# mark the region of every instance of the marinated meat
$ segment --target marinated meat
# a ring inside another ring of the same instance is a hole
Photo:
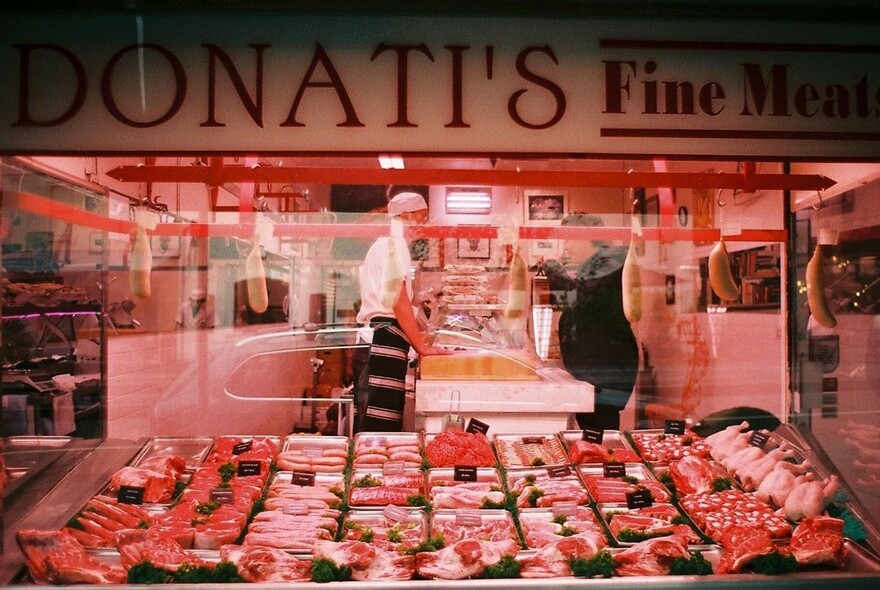
[[[714,481],[718,476],[713,466],[705,458],[694,456],[688,456],[669,464],[669,473],[678,493],[682,495],[708,492],[712,490]]]
[[[230,545],[225,545],[220,548],[220,556],[223,561],[228,561],[236,565],[239,574],[245,581],[253,583],[295,582],[306,582],[311,581],[312,574],[311,567],[311,560],[298,558],[282,550],[265,547]]]
[[[395,551],[385,551],[360,541],[346,541],[342,542],[322,541],[315,544],[313,555],[315,559],[327,558],[339,565],[345,565],[351,568],[353,580],[365,581],[370,580],[408,580],[413,577],[415,560],[413,556],[400,554]]]
[[[633,441],[644,460],[655,463],[667,463],[689,455],[694,455],[709,458],[710,448],[706,441],[691,431],[687,431],[683,434],[656,434],[648,432],[636,432],[632,434]]]
[[[733,526],[727,530],[721,540],[724,551],[718,567],[718,573],[739,573],[744,566],[759,556],[769,554],[775,551],[770,533],[767,529],[759,525],[753,526]]]
[[[191,565],[195,566],[206,565],[205,561],[189,553],[175,540],[158,534],[150,530],[133,529],[116,532],[117,546],[123,567],[127,569],[138,563],[145,562],[152,563],[156,568],[174,572],[182,565]]]
[[[649,539],[636,544],[614,555],[615,567],[615,574],[621,576],[638,576],[667,575],[672,561],[677,558],[689,558],[687,539],[679,534]]]
[[[472,539],[459,541],[436,552],[422,552],[416,554],[416,571],[420,576],[431,579],[459,580],[469,578],[480,574],[486,567],[497,564],[505,556],[515,557],[519,549],[519,545],[511,539],[496,541],[484,541]]]
[[[482,433],[470,433],[462,430],[450,429],[438,434],[426,445],[425,452],[426,457],[432,467],[449,467],[460,466],[489,467],[494,466],[496,462],[495,457],[487,438]]]
[[[844,520],[826,516],[816,516],[814,517],[806,517],[795,529],[792,535],[790,546],[791,552],[799,564],[808,565],[828,564],[839,567],[843,566],[847,551],[843,535]]]
[[[571,560],[575,558],[589,559],[596,555],[606,544],[604,536],[597,532],[587,534],[580,534],[568,537],[561,537],[537,550],[532,556],[523,559],[520,573],[523,578],[547,578],[572,575],[570,564]]]
[[[101,563],[89,556],[84,547],[68,531],[41,531],[28,529],[19,531],[16,535],[17,542],[26,560],[26,564],[31,577],[36,584],[44,585],[57,584],[124,584],[126,579],[126,571],[120,567],[114,567]]]

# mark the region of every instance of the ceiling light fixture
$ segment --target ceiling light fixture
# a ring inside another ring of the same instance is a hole
[[[489,214],[492,208],[491,187],[448,187],[446,197],[446,212],[449,214]]]
[[[398,154],[380,154],[378,158],[381,169],[403,169],[405,168],[402,156]]]

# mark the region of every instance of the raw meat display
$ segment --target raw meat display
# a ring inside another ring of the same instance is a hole
[[[483,433],[471,433],[456,429],[450,429],[436,435],[426,444],[425,455],[431,467],[453,467],[457,466],[492,467],[496,464],[496,459],[488,440]]]
[[[512,540],[518,543],[518,535],[510,512],[502,510],[437,510],[432,512],[430,523],[431,536],[441,535],[447,545],[466,539],[474,539],[484,541],[497,541]]]
[[[249,524],[243,541],[244,545],[269,547],[299,552],[311,551],[318,540],[333,540],[336,535],[338,524],[336,518],[317,512],[308,512],[304,514],[288,514],[281,510],[266,510],[255,515],[253,521]]]
[[[240,545],[225,545],[220,548],[220,560],[232,562],[237,567],[239,576],[246,581],[252,583],[305,582],[310,581],[312,576],[311,565],[311,559],[298,558],[285,551],[267,547]]]
[[[598,503],[626,503],[628,494],[644,489],[649,490],[654,502],[670,502],[671,494],[660,482],[655,479],[630,475],[619,477],[605,477],[601,471],[585,471],[582,467],[581,476],[586,487],[593,500]]]
[[[633,451],[627,448],[609,448],[604,445],[584,440],[576,440],[568,445],[568,455],[572,464],[605,463],[615,463],[640,462],[641,458]]]
[[[304,471],[320,473],[342,473],[348,460],[349,446],[348,439],[343,437],[321,437],[297,435],[291,435],[284,440],[283,446],[276,460],[278,468],[287,471]]]
[[[272,462],[278,453],[279,442],[276,437],[252,436],[221,436],[216,439],[214,448],[210,452],[207,461],[224,463],[228,462],[255,461]]]
[[[772,538],[786,538],[791,534],[792,526],[784,517],[774,512],[771,506],[755,497],[754,493],[748,493],[738,490],[732,489],[712,494],[693,494],[679,499],[681,507],[703,532],[715,541],[720,541],[730,528],[737,526],[764,527]]]
[[[459,580],[476,576],[489,566],[497,564],[506,556],[515,557],[519,550],[519,544],[510,539],[491,541],[485,540],[468,539],[455,542],[436,552],[422,552],[416,554],[416,571],[420,576],[431,579]]]
[[[149,562],[157,568],[171,572],[175,572],[183,565],[197,566],[205,565],[205,561],[191,553],[187,552],[181,545],[174,540],[149,530],[137,529],[129,529],[117,532],[117,541],[116,545],[120,555],[122,565],[127,569],[140,562]]]
[[[570,563],[575,558],[589,559],[596,555],[605,545],[605,536],[593,535],[575,535],[567,537],[561,537],[541,547],[532,555],[523,559],[521,563],[521,577],[526,578],[549,578],[572,575]]]
[[[356,436],[354,442],[354,454],[353,467],[380,467],[387,462],[403,462],[405,468],[420,468],[422,461],[420,442],[420,437],[414,433],[410,435],[404,434],[387,434],[361,433]]]
[[[447,468],[430,469],[427,474],[429,499],[434,509],[488,508],[492,507],[499,508],[503,507],[506,499],[498,471],[493,468],[478,468],[474,474],[476,481],[459,481],[455,479],[455,470]]]
[[[352,580],[410,580],[414,574],[415,558],[410,555],[402,555],[394,551],[386,551],[360,541],[348,541],[342,542],[322,541],[315,544],[313,555],[314,559],[328,559],[339,565],[344,565],[350,567]]]
[[[380,472],[353,471],[351,477],[351,488],[349,496],[349,503],[353,506],[386,506],[390,504],[398,506],[418,505],[416,498],[424,496],[425,486],[424,477],[421,471],[410,472],[397,475],[385,475]]]
[[[769,529],[759,526],[743,526],[735,525],[728,528],[719,540],[725,549],[718,567],[718,573],[736,573],[742,571],[743,567],[760,555],[768,555],[776,551]]]
[[[737,425],[731,425],[720,431],[706,437],[706,443],[711,447],[710,454],[712,459],[719,463],[723,464],[727,457],[748,446],[751,435],[747,430],[749,430],[749,423],[745,421]]]
[[[756,491],[756,497],[763,501],[771,503],[778,507],[783,507],[790,492],[799,483],[813,478],[813,474],[808,472],[809,466],[808,461],[798,465],[782,461],[776,464],[771,472],[764,478]]]
[[[502,466],[510,468],[550,465],[561,465],[567,463],[567,456],[558,438],[554,435],[507,436],[497,435],[494,438],[495,448]]]
[[[832,475],[826,480],[803,480],[796,483],[786,497],[783,507],[784,514],[789,520],[797,522],[803,518],[821,515],[832,501],[839,487],[839,480],[836,475]]]
[[[267,501],[271,499],[276,506],[292,505],[299,501],[307,503],[311,509],[330,509],[338,507],[344,495],[345,482],[341,474],[337,476],[329,475],[320,477],[316,476],[302,485],[298,483],[293,483],[293,473],[287,472],[278,472],[271,483],[267,495]]]
[[[29,574],[35,583],[43,585],[70,584],[120,584],[126,581],[126,573],[123,568],[108,566],[90,557],[85,548],[67,531],[40,531],[28,529],[16,532],[16,540],[25,558]]]
[[[599,506],[599,510],[616,542],[623,545],[627,545],[653,537],[677,534],[686,538],[689,544],[698,544],[703,541],[699,535],[686,521],[682,514],[671,504],[660,503],[647,507],[629,509],[624,505],[611,505],[603,504]]]
[[[615,567],[615,574],[621,576],[641,576],[664,575],[668,574],[671,562],[678,558],[689,558],[687,539],[679,534],[649,539],[636,544],[614,555]]]
[[[677,493],[683,495],[687,494],[711,492],[713,485],[719,474],[710,462],[701,457],[691,455],[669,463],[669,473]]]
[[[525,471],[508,471],[509,490],[517,495],[516,505],[520,508],[548,508],[560,503],[566,503],[580,505],[587,504],[590,498],[581,481],[574,473],[560,477],[552,476],[545,470],[529,470]]]
[[[84,547],[115,547],[115,532],[128,528],[144,528],[152,525],[155,517],[139,506],[117,502],[115,499],[99,495],[90,499],[84,509],[68,523],[65,529],[79,541]]]
[[[600,548],[608,544],[602,526],[590,508],[586,506],[578,506],[564,514],[554,514],[553,510],[535,509],[527,509],[519,512],[519,520],[527,548],[537,549],[556,542],[561,538],[577,536],[588,537],[593,544]]]
[[[124,486],[143,489],[143,501],[153,503],[170,502],[175,490],[176,478],[171,474],[138,467],[125,466],[111,476],[109,491],[117,492]]]
[[[385,514],[386,511],[371,511],[363,510],[348,512],[343,523],[344,540],[357,540],[369,543],[380,549],[401,552],[411,550],[427,539],[427,517],[423,510],[407,511],[392,518]]]
[[[688,431],[683,434],[666,434],[662,432],[646,431],[634,431],[631,435],[636,448],[644,460],[651,463],[666,463],[690,455],[694,455],[705,458],[709,457],[710,447],[705,440],[695,433]]]
[[[847,551],[843,534],[844,520],[825,516],[813,516],[804,518],[794,531],[791,538],[790,551],[800,565],[814,565],[827,564],[837,567],[843,566]]]

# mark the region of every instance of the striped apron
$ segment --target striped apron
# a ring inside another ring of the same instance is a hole
[[[368,401],[365,415],[360,423],[360,431],[389,432],[399,432],[402,427],[403,412],[405,401],[405,381],[408,368],[408,355],[410,344],[395,318],[378,317],[371,319],[371,324],[374,328],[373,336],[367,368],[368,376]]]

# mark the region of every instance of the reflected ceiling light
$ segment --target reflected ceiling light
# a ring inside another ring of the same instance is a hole
[[[402,156],[398,154],[380,154],[378,158],[381,169],[403,169],[405,168]]]
[[[491,188],[487,187],[451,187],[447,189],[446,200],[446,212],[449,214],[490,214],[492,207]]]

